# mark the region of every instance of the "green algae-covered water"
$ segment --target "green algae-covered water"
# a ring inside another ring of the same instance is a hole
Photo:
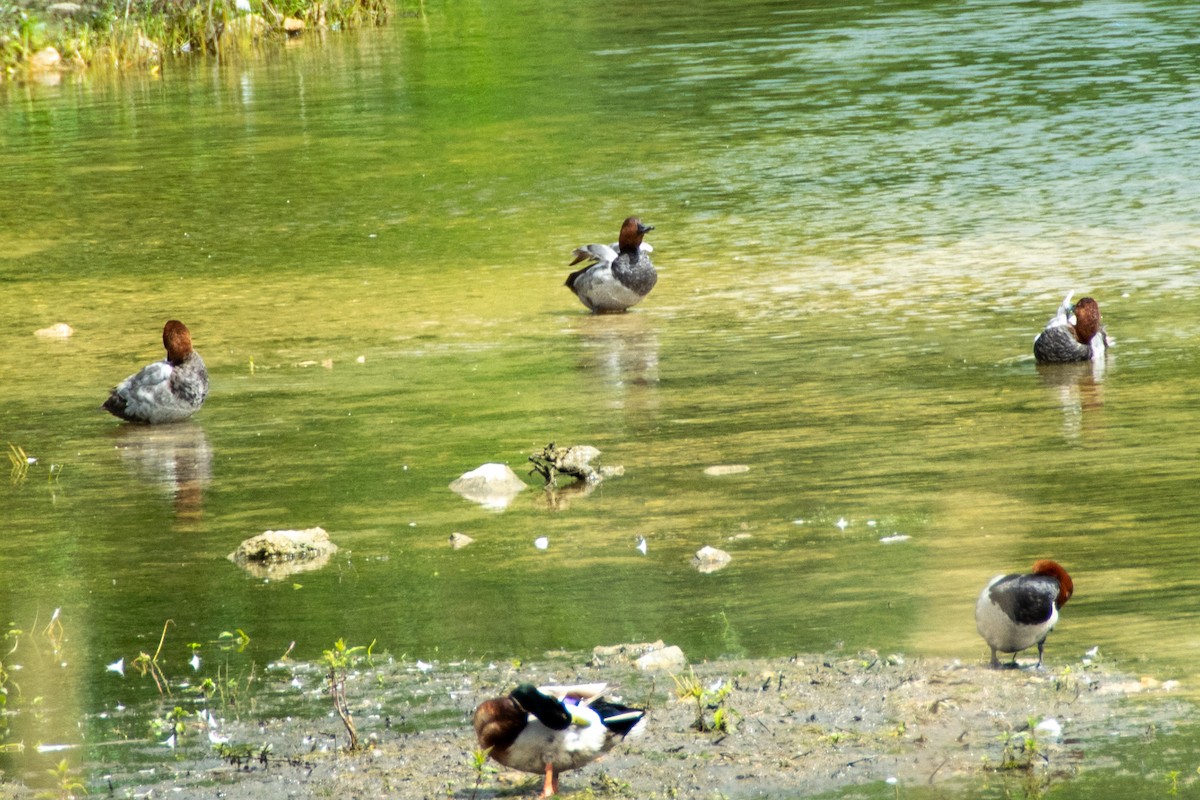
[[[0,439],[38,462],[0,482],[0,622],[7,623],[11,687],[0,745],[26,744],[0,766],[19,778],[51,763],[30,746],[105,737],[104,710],[159,697],[151,680],[105,666],[155,649],[169,619],[161,659],[176,676],[196,650],[214,667],[224,632],[245,631],[242,663],[317,657],[338,638],[424,659],[533,657],[547,650],[665,638],[694,659],[862,648],[986,659],[971,618],[975,595],[989,577],[1053,556],[1073,574],[1077,590],[1047,648],[1050,665],[1091,649],[1194,691],[1200,638],[1194,598],[1200,516],[1195,299],[1200,170],[1194,156],[1200,8],[1166,2],[801,3],[506,4],[435,3],[384,30],[311,38],[249,64],[168,65],[161,75],[5,87],[0,107]],[[167,318],[185,320],[213,378],[208,402],[191,422],[165,429],[132,428],[96,410],[111,385],[161,354],[160,329]],[[659,287],[629,315],[593,318],[562,285],[573,246],[614,240],[621,219],[634,212],[652,225]],[[499,513],[450,493],[447,483],[483,462],[506,462],[524,476],[527,456],[551,442],[592,444],[626,472],[587,495],[546,496],[535,484]],[[1068,291],[1097,297],[1116,346],[1105,369],[1035,367],[1030,342]],[[341,549],[323,569],[264,580],[224,559],[240,541],[265,529],[324,527]],[[733,554],[728,568],[703,576],[688,561],[705,544]],[[60,341],[33,332],[62,321],[76,332]],[[714,478],[704,468],[734,463],[750,470]],[[477,541],[453,551],[453,531]]]

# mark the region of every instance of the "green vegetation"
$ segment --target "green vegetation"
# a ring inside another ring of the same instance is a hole
[[[357,730],[353,720],[346,697],[345,688],[348,669],[360,659],[364,657],[370,662],[375,641],[369,646],[346,647],[344,639],[337,639],[332,648],[322,652],[326,664],[329,668],[328,679],[329,694],[335,710],[347,731],[349,739],[348,750],[353,751],[360,749]]]
[[[341,29],[385,24],[392,13],[387,0],[165,0],[57,2],[42,0],[27,5],[0,0],[0,82],[27,77],[32,73],[104,68],[157,70],[172,57],[200,57],[233,58],[314,29]]]
[[[691,727],[701,732],[717,732],[725,734],[734,732],[741,715],[729,704],[729,696],[732,690],[731,683],[724,681],[712,688],[705,688],[695,676],[694,669],[686,676],[672,676],[676,684],[676,697],[683,701],[694,701],[696,708],[696,717]],[[712,711],[712,722],[707,721],[707,711]]]

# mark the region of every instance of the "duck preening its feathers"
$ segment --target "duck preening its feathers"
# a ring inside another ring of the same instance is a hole
[[[559,773],[579,768],[596,759],[627,736],[638,736],[644,728],[645,711],[602,699],[606,684],[534,687],[530,684],[521,684],[508,695],[487,700],[477,706],[473,721],[480,747],[490,750],[490,756],[501,764],[517,770],[545,775],[542,797],[557,795]]]

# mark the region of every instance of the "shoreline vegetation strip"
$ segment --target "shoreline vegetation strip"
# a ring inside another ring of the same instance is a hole
[[[308,31],[342,30],[387,24],[396,12],[388,0],[124,0],[102,0],[17,2],[0,0],[0,83],[22,81],[39,75],[103,70],[156,72],[174,59],[214,58],[227,61],[279,43]]]

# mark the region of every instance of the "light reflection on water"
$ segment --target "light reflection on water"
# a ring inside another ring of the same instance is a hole
[[[593,7],[570,16],[530,3],[521,19],[452,7],[386,31],[342,37],[243,68],[197,69],[123,87],[76,85],[7,99],[0,134],[8,161],[0,192],[26,201],[0,208],[0,421],[5,437],[43,459],[24,484],[0,487],[11,535],[0,543],[0,611],[24,628],[61,605],[73,645],[60,719],[153,690],[106,674],[101,665],[155,645],[164,620],[173,619],[176,664],[235,627],[253,637],[245,657],[263,664],[297,641],[297,656],[314,659],[339,636],[422,657],[528,657],[550,649],[665,637],[696,658],[866,647],[984,659],[970,616],[975,593],[990,576],[1054,555],[1072,570],[1078,589],[1047,649],[1069,659],[1094,644],[1163,676],[1194,676],[1191,533],[1197,521],[1194,321],[1179,313],[1196,297],[1194,211],[1200,186],[1185,129],[1195,118],[1192,6],[1185,4],[893,4],[823,9],[738,8],[654,9],[634,28]],[[125,428],[95,410],[109,385],[159,354],[156,333],[168,316],[186,320],[214,378],[209,402],[192,423],[166,431]],[[653,224],[660,286],[632,315],[592,318],[561,284],[574,245],[612,239],[620,219],[634,210]],[[593,444],[627,473],[584,496],[526,491],[499,515],[448,492],[452,478],[486,461],[523,462],[548,442]],[[1068,289],[1098,296],[1117,346],[1107,370],[1036,368],[1029,353],[1033,336]],[[241,539],[269,528],[324,526],[344,549],[328,568],[285,583],[256,581],[223,559]],[[687,560],[704,543],[733,552],[728,569],[701,577]],[[63,320],[79,331],[70,342],[35,341],[30,331]],[[748,464],[748,474],[710,478],[709,464]],[[454,530],[478,540],[459,552],[445,542]],[[541,21],[542,47],[527,48],[526,26]]]

